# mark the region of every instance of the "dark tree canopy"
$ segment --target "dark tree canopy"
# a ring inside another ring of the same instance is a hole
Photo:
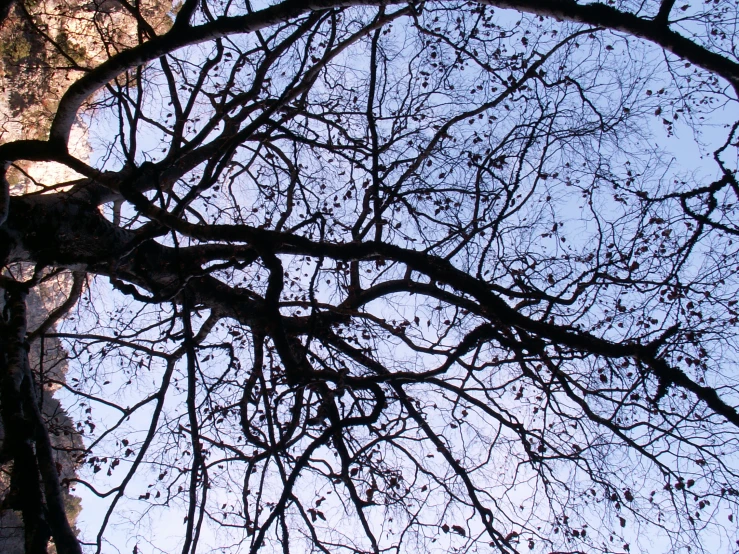
[[[85,56],[72,38],[55,39],[29,1],[17,0],[3,27],[21,26],[49,56],[16,76],[19,80],[41,70],[64,75],[68,85],[35,135],[0,144],[4,176],[0,199],[0,281],[4,294],[0,341],[0,404],[4,429],[0,462],[9,464],[16,509],[23,518],[27,553],[46,552],[50,537],[58,552],[399,552],[735,552],[739,545],[739,374],[737,367],[739,236],[737,3],[732,1],[535,0],[403,2],[358,0],[261,2],[188,0],[174,7],[166,26],[141,2],[118,0],[85,4],[97,53]],[[78,427],[78,478],[59,478],[54,422],[39,407],[40,391],[53,385]],[[45,324],[27,325],[26,299],[36,288],[66,275],[70,284]],[[44,336],[62,340],[70,369],[63,384],[27,353]],[[38,161],[61,165],[79,174],[68,183],[31,183],[29,167]],[[64,512],[67,490],[84,495],[88,524],[76,532]],[[71,154],[75,124],[89,130],[90,159]],[[125,41],[110,31],[127,27]]]

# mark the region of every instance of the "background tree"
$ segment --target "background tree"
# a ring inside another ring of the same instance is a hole
[[[722,0],[698,4],[508,0],[503,2],[281,2],[269,6],[186,0],[162,29],[139,4],[92,5],[96,18],[119,9],[137,38],[122,44],[99,32],[107,59],[86,63],[62,56],[75,77],[55,108],[47,137],[15,140],[0,146],[5,171],[0,206],[0,253],[5,268],[0,397],[4,425],[3,460],[13,460],[15,487],[36,504],[22,507],[28,552],[44,552],[51,536],[58,552],[105,552],[114,546],[148,552],[194,550],[313,552],[499,551],[510,552],[735,551],[737,500],[737,255],[736,108],[739,74],[734,45],[737,6]],[[49,438],[54,428],[38,408],[39,391],[51,383],[44,371],[30,367],[26,348],[66,315],[60,332],[72,366],[62,397],[84,438],[79,479],[59,479]],[[25,300],[28,292],[64,270],[75,272],[73,292],[40,328],[26,329]],[[99,499],[99,526],[75,537],[64,515],[62,492],[69,486]],[[79,178],[12,195],[10,184],[33,161],[55,162],[79,173]],[[79,118],[89,126],[92,162],[70,154],[70,129]],[[157,524],[173,514],[184,518],[170,529]]]

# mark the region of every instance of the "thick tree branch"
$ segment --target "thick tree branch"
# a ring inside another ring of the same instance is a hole
[[[83,102],[104,85],[128,69],[148,63],[180,48],[233,34],[254,32],[278,23],[297,18],[312,11],[358,6],[386,5],[396,3],[365,0],[306,2],[289,0],[243,16],[220,18],[210,23],[192,27],[183,24],[174,26],[170,32],[114,56],[75,82],[63,96],[51,128],[50,142],[65,149],[72,125]],[[502,0],[481,3],[491,6],[510,9],[592,25],[643,38],[698,66],[721,76],[733,86],[735,90],[739,90],[739,64],[657,23],[600,3],[580,4],[572,0]],[[0,147],[0,158],[10,158]]]
[[[676,0],[662,0],[657,14],[654,19],[655,23],[666,26],[668,24],[669,16],[671,11],[674,6]]]
[[[26,340],[26,292],[23,284],[5,289],[8,320],[3,324],[2,349],[5,360],[2,378],[3,383],[1,397],[3,409],[3,424],[9,440],[3,446],[14,460],[14,473],[18,474],[18,484],[26,535],[26,552],[46,552],[47,525],[59,554],[81,554],[81,547],[67,519],[53,448],[38,403],[34,380],[30,370]],[[43,498],[38,489],[38,472],[43,484]]]

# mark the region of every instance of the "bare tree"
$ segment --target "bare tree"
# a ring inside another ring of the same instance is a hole
[[[737,161],[739,68],[736,53],[737,4],[724,0],[701,3],[508,0],[483,2],[287,1],[266,5],[187,0],[174,12],[172,28],[163,28],[136,2],[90,5],[98,23],[119,13],[135,40],[114,39],[99,23],[103,59],[78,60],[26,10],[26,26],[57,53],[54,70],[69,72],[70,84],[54,109],[48,135],[0,145],[4,171],[0,216],[3,304],[0,392],[5,435],[0,461],[10,463],[29,552],[46,552],[50,537],[58,552],[195,552],[198,546],[220,552],[514,552],[735,551],[738,484],[737,275]],[[78,479],[58,478],[53,422],[38,408],[40,392],[55,380],[28,361],[28,347],[46,335],[63,340],[71,369],[61,397],[84,438]],[[25,297],[60,272],[75,272],[70,294],[39,328],[26,328]],[[100,499],[99,527],[76,535],[65,516],[63,494],[70,486]],[[28,179],[27,163],[57,163],[80,174],[76,180],[11,192],[10,181]],[[88,125],[93,162],[70,155],[70,131],[76,120]],[[182,520],[151,535],[172,513]]]

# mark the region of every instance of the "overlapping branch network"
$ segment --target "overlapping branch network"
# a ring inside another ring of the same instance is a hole
[[[81,532],[81,545],[102,553],[109,543],[145,551],[175,532],[183,554],[204,543],[223,549],[340,552],[462,551],[487,545],[500,552],[611,551],[646,549],[653,536],[664,551],[710,543],[730,551],[737,491],[736,272],[736,124],[717,140],[712,126],[734,110],[739,73],[732,49],[736,7],[720,0],[708,6],[572,2],[285,2],[263,7],[187,1],[159,35],[136,5],[120,4],[137,27],[138,42],[78,76],[60,100],[46,140],[21,140],[0,146],[6,168],[1,235],[8,303],[3,328],[5,380],[12,380],[18,344],[17,294],[59,268],[77,272],[76,292],[41,330],[31,331],[26,340],[52,335],[64,340],[76,376],[60,386],[85,438],[79,479],[62,482],[41,468],[44,452],[35,447],[40,479],[53,490],[72,486],[105,504],[102,515]],[[30,161],[57,162],[80,173],[78,181],[11,195],[9,185]],[[68,154],[70,130],[84,103],[97,163],[86,163]],[[34,412],[20,406],[9,416],[35,422],[37,432],[3,444],[5,458],[17,462],[47,433]],[[706,165],[692,172],[672,156],[672,135],[693,132]],[[79,552],[62,521],[27,532],[27,545],[53,538],[59,552]],[[117,536],[124,521],[133,529],[175,513],[183,519],[182,529]],[[44,513],[57,517],[60,507],[36,491]],[[74,315],[58,332],[49,332],[63,312]],[[42,366],[33,375],[37,388],[48,385]],[[5,387],[0,395],[4,414],[14,390]]]

